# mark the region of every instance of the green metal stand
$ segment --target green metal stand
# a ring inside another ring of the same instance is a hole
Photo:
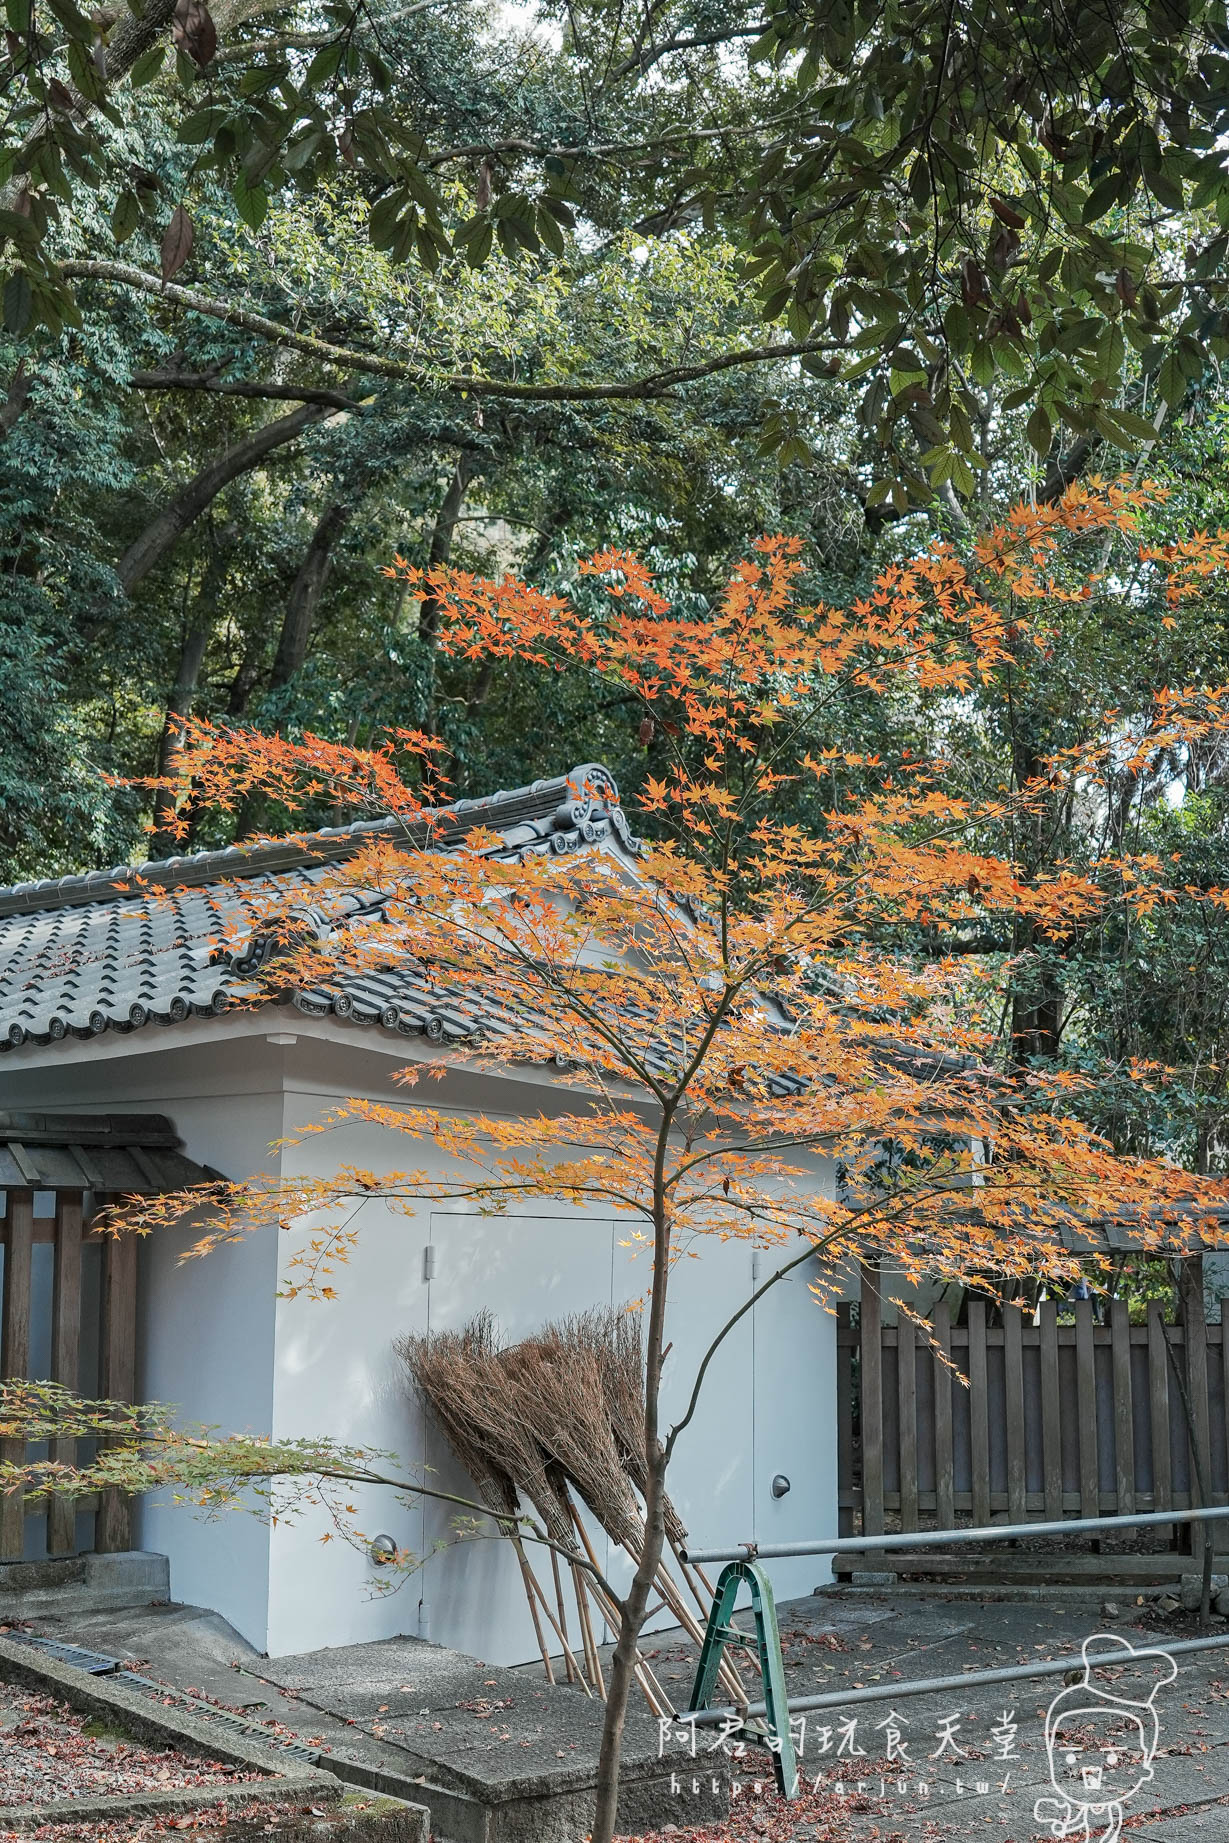
[[[798,1797],[799,1782],[790,1726],[778,1620],[770,1581],[757,1562],[741,1558],[726,1565],[719,1578],[702,1647],[688,1710],[690,1714],[711,1707],[722,1656],[728,1646],[747,1647],[747,1636],[731,1624],[740,1586],[744,1581],[750,1588],[759,1668],[766,1714],[762,1721],[750,1722],[726,1737],[771,1747],[778,1789],[787,1801]]]

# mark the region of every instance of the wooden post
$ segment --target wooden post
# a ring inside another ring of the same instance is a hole
[[[863,1535],[878,1535],[884,1532],[882,1331],[882,1308],[877,1268],[864,1262],[861,1269],[861,1403]]]
[[[7,1191],[3,1301],[0,1317],[0,1359],[5,1380],[26,1380],[29,1368],[33,1222],[33,1192],[27,1188]],[[0,1497],[0,1559],[20,1560],[24,1552],[25,1496],[18,1490]],[[3,1457],[19,1463],[25,1456],[23,1441],[3,1442]]]
[[[82,1194],[60,1191],[56,1196],[52,1338],[52,1380],[74,1391],[80,1389]],[[47,1513],[47,1548],[50,1555],[72,1555],[76,1548],[76,1500],[58,1495],[51,1498]],[[54,1441],[50,1455],[54,1461],[72,1465],[77,1459],[75,1440]]]
[[[1023,1324],[1021,1311],[1014,1303],[1003,1306],[1006,1422],[1006,1449],[1009,1523],[1021,1523],[1026,1517],[1027,1468],[1026,1463],[1023,1364]]]
[[[1172,1465],[1169,1399],[1169,1365],[1161,1302],[1153,1300],[1147,1306],[1149,1390],[1152,1464],[1153,1506],[1156,1511],[1172,1508]],[[1172,1541],[1172,1528],[1168,1535]]]
[[[919,1528],[916,1382],[916,1336],[914,1323],[902,1313],[898,1315],[897,1337],[898,1429],[900,1516],[902,1531],[915,1531]]]
[[[837,1330],[837,1372],[836,1387],[838,1486],[838,1536],[850,1536],[853,1532],[855,1505],[840,1502],[843,1497],[853,1498],[853,1405],[852,1380],[853,1338],[851,1304],[842,1301],[836,1308]]]
[[[133,1234],[107,1235],[104,1244],[101,1392],[105,1398],[123,1402],[135,1400],[136,1277],[137,1242]],[[131,1500],[115,1490],[102,1493],[96,1518],[95,1549],[100,1553],[124,1551],[132,1547],[132,1523]]]
[[[950,1311],[946,1300],[940,1300],[932,1310],[933,1338],[936,1349],[934,1360],[934,1395],[936,1524],[939,1529],[954,1528],[954,1465],[952,1403],[953,1378],[948,1365],[951,1355]]]
[[[1056,1299],[1046,1298],[1040,1305],[1039,1330],[1039,1354],[1041,1379],[1044,1487],[1044,1515],[1047,1520],[1057,1520],[1063,1516],[1063,1469],[1061,1431],[1062,1398],[1061,1393]]]
[[[1077,1400],[1080,1470],[1080,1517],[1096,1517],[1099,1511],[1099,1454],[1092,1305],[1091,1299],[1075,1300],[1077,1377]]]
[[[972,1518],[974,1526],[983,1527],[990,1522],[990,1497],[986,1309],[985,1300],[970,1296],[968,1301],[970,1445],[971,1449]]]
[[[1204,1480],[1207,1502],[1211,1502],[1211,1484],[1206,1329],[1203,1300],[1202,1257],[1190,1257],[1182,1260],[1180,1267],[1179,1296],[1184,1330],[1186,1388],[1190,1403],[1190,1424],[1188,1436],[1191,1447],[1192,1497],[1202,1496],[1199,1480]],[[1192,1534],[1191,1555],[1202,1557],[1205,1541],[1205,1525],[1194,1523],[1189,1526]]]
[[[1222,1371],[1224,1427],[1226,1446],[1227,1479],[1229,1479],[1229,1296],[1221,1295],[1219,1301],[1221,1316],[1221,1359]]]
[[[1133,1514],[1135,1507],[1134,1422],[1133,1414],[1129,1309],[1125,1300],[1113,1299],[1110,1306],[1112,1350],[1117,1515]]]

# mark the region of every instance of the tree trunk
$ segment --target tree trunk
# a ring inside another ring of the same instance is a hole
[[[335,502],[326,507],[317,524],[289,595],[270,681],[271,688],[286,686],[304,663],[318,607],[331,565],[333,547],[353,514],[353,504]]]
[[[640,1635],[663,1553],[665,1538],[664,1509],[668,1456],[660,1435],[660,1398],[669,1274],[671,1230],[664,1189],[664,1160],[672,1121],[667,1111],[661,1125],[654,1183],[654,1258],[645,1355],[645,1446],[646,1474],[644,1546],[627,1595],[620,1605],[619,1633],[612,1665],[599,1752],[596,1809],[591,1843],[611,1843],[616,1831],[622,1742]]]
[[[190,715],[226,574],[227,540],[233,533],[228,532],[214,542],[198,594],[191,607],[186,623],[174,685],[169,695],[159,747],[157,773],[160,778],[173,776],[183,745],[183,719]],[[182,843],[174,827],[176,811],[174,796],[170,789],[160,789],[155,793],[151,855],[171,855]]]
[[[190,525],[203,513],[227,484],[258,465],[270,453],[296,439],[303,431],[333,412],[326,406],[309,404],[254,431],[222,452],[203,468],[169,504],[165,505],[128,548],[117,565],[116,572],[124,592],[130,595],[135,586],[166,556]]]
[[[458,459],[436,519],[427,561],[428,571],[446,564],[450,559],[455,528],[458,521],[466,489],[475,471],[474,458],[463,452]],[[440,605],[438,597],[428,591],[420,605],[418,633],[420,638],[433,646],[438,632]]]
[[[1036,1059],[1051,1060],[1058,1055],[1062,1018],[1062,990],[1052,965],[1039,956],[1045,943],[1035,923],[1026,916],[1017,916],[1013,931],[1013,957],[1016,961],[1011,999],[1009,1060],[1016,1070],[1022,1070]],[[1055,817],[1049,798],[1020,823],[1028,828],[1016,863],[1025,880],[1034,875],[1052,859]],[[1014,783],[1018,793],[1038,783],[1045,773],[1044,751],[1026,714],[1020,731],[1013,737],[1012,762]]]
[[[299,569],[290,590],[269,682],[271,690],[288,686],[305,661],[315,619],[331,563],[332,548],[353,514],[358,495],[349,502],[331,502],[318,520]],[[235,835],[238,840],[262,829],[270,806],[264,795],[254,789],[244,800],[238,815]],[[237,676],[231,699],[239,685]]]
[[[260,674],[261,652],[261,634],[255,630],[247,637],[243,654],[233,680],[227,702],[227,716],[240,717],[244,715]]]
[[[1037,1059],[1052,1060],[1059,1054],[1062,1019],[1062,992],[1052,968],[1045,961],[1037,960],[1017,971],[1016,978],[1025,982],[1017,985],[1012,994],[1011,1018],[1012,1058],[1017,1067],[1023,1067]],[[1037,938],[1035,928],[1026,923],[1019,932],[1023,937],[1015,952],[1027,954]]]

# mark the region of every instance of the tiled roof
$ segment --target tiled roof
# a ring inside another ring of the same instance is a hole
[[[259,957],[258,910],[270,891],[298,893],[307,911],[330,863],[346,857],[374,836],[404,843],[407,830],[397,821],[377,820],[321,831],[297,842],[243,846],[0,890],[0,1049],[163,1024],[223,1011]],[[632,857],[640,850],[620,806],[614,780],[602,766],[584,765],[565,775],[445,808],[412,841],[446,851],[474,829],[486,827],[501,833],[500,857],[546,852],[565,853],[610,840]],[[496,1016],[478,1016],[473,995],[456,988],[431,986],[409,972],[368,974],[335,993],[301,992],[293,1002],[310,1014],[332,1013],[400,1032],[451,1041],[500,1027]],[[231,946],[247,919],[253,926],[245,946]]]
[[[219,1173],[186,1157],[171,1120],[156,1114],[91,1115],[16,1113],[0,1113],[0,1189],[81,1190],[127,1194],[174,1190],[220,1177]]]

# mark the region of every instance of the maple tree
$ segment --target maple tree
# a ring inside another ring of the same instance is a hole
[[[945,544],[882,572],[869,596],[848,609],[800,604],[798,541],[764,538],[711,607],[680,614],[634,555],[604,551],[581,568],[606,594],[568,600],[519,581],[389,566],[413,594],[434,597],[440,648],[468,660],[514,659],[592,674],[640,703],[640,740],[667,739],[669,765],[640,803],[652,835],[629,865],[609,852],[516,854],[497,832],[470,831],[446,849],[440,742],[404,729],[370,750],[186,723],[172,773],[159,782],[164,824],[187,829],[203,805],[234,812],[253,796],[309,819],[322,808],[384,817],[312,884],[310,918],[300,889],[274,882],[244,897],[273,949],[251,981],[253,1005],[411,963],[419,977],[475,995],[475,1029],[401,1072],[407,1088],[457,1062],[553,1065],[559,1093],[536,1115],[459,1114],[411,1094],[403,1106],[351,1098],[308,1131],[358,1120],[447,1154],[447,1165],[216,1185],[197,1256],[275,1223],[291,1233],[285,1291],[329,1298],[362,1225],[354,1204],[375,1196],[408,1211],[429,1198],[468,1198],[489,1211],[542,1197],[619,1212],[651,1260],[644,1300],[644,1547],[619,1613],[600,1765],[596,1843],[614,1835],[620,1744],[638,1643],[662,1553],[667,1470],[726,1335],[759,1298],[806,1261],[821,1305],[850,1260],[979,1281],[1079,1274],[1061,1231],[1093,1215],[1133,1223],[1141,1250],[1225,1200],[1226,1189],[1162,1162],[1120,1156],[1079,1117],[1086,1072],[994,1064],[1001,968],[889,950],[901,925],[932,921],[952,937],[1005,913],[1042,940],[1114,905],[1148,915],[1172,898],[1159,857],[1122,851],[1088,871],[1060,863],[1023,871],[1009,840],[1064,784],[1091,801],[1125,750],[1140,764],[1223,722],[1226,689],[1158,691],[1140,722],[1107,712],[1103,736],[1041,763],[1033,780],[976,795],[958,792],[943,755],[869,755],[838,734],[842,698],[959,699],[1044,635],[1047,604],[1091,592],[1071,563],[1111,531],[1131,533],[1153,490],[1095,482],[1043,507],[1020,505],[963,560]],[[702,1236],[751,1239],[773,1255],[776,1268],[714,1337],[678,1419],[662,1418],[672,1271]],[[1229,562],[1229,538],[1202,535],[1140,553],[1179,599]],[[334,1456],[311,1445],[228,1462],[231,1477],[284,1469],[364,1477],[362,1455]],[[146,1450],[151,1485],[180,1467],[199,1491],[209,1455],[158,1436]],[[120,1229],[151,1234],[202,1203],[201,1191],[134,1204]],[[82,1489],[86,1476],[45,1463],[17,1471],[44,1489]],[[141,1473],[104,1452],[108,1483],[140,1488]],[[28,1399],[42,1432],[56,1403],[44,1393]],[[830,1196],[815,1179],[821,1158],[841,1174]],[[782,801],[808,788],[810,824]],[[1198,892],[1212,909],[1229,905],[1227,891]]]

